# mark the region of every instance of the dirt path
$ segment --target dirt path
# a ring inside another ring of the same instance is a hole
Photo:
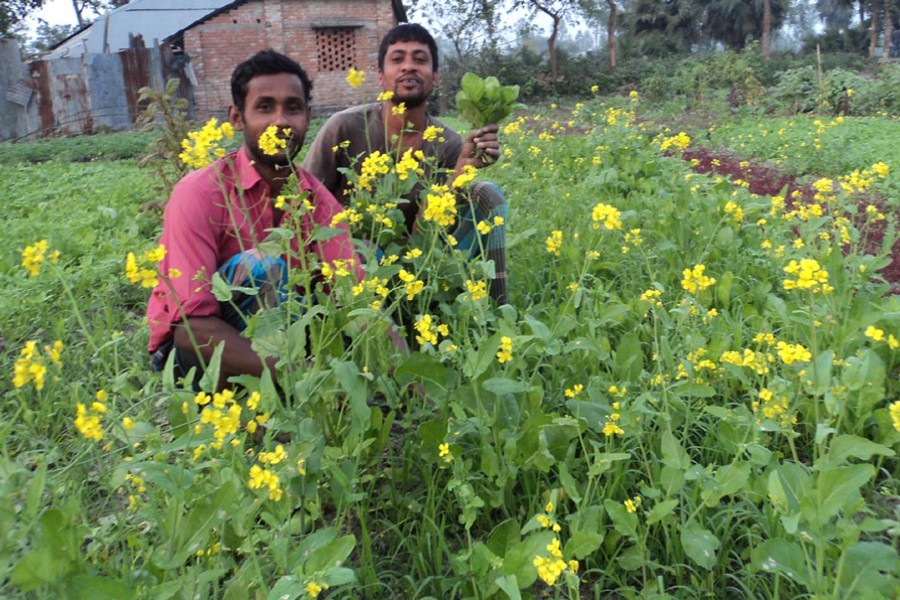
[[[786,188],[784,196],[788,199],[795,190],[799,190],[803,202],[812,202],[815,192],[811,185],[800,183],[797,178],[761,161],[747,159],[725,150],[713,150],[703,147],[693,147],[683,151],[682,158],[688,161],[696,161],[692,170],[701,173],[712,173],[733,179],[740,179],[749,183],[749,191],[760,196],[770,196],[779,194]],[[893,246],[891,256],[892,262],[878,273],[891,284],[891,294],[900,294],[900,240]],[[875,253],[880,249],[884,235],[885,222],[881,221],[870,236],[868,252]],[[884,205],[879,200],[872,198],[861,201],[868,204]],[[891,216],[892,212],[882,208],[882,211]]]

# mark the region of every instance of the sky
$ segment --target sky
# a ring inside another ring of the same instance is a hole
[[[33,36],[35,28],[37,27],[39,18],[46,21],[51,25],[61,25],[65,24],[74,25],[77,21],[71,0],[47,0],[42,8],[31,17],[27,21],[30,34]],[[536,21],[539,25],[549,24],[549,20],[544,14],[538,14]],[[520,14],[510,15],[510,19],[521,18]]]
[[[45,20],[51,25],[58,25],[69,24],[74,25],[77,21],[71,0],[48,0],[40,10],[28,19],[29,30],[33,30],[37,25],[38,18]]]

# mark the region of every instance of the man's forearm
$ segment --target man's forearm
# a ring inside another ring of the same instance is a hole
[[[270,357],[264,361],[252,348],[251,340],[242,336],[238,330],[217,316],[189,317],[185,322],[176,327],[174,339],[176,347],[183,351],[199,354],[207,365],[219,343],[224,343],[224,350],[221,357],[220,376],[217,388],[221,389],[230,376],[245,374],[260,376],[264,370],[264,366],[268,366],[274,378],[276,358]],[[195,340],[197,347],[193,347]]]

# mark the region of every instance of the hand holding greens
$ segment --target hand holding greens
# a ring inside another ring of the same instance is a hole
[[[457,93],[456,102],[461,117],[472,123],[476,129],[492,123],[498,123],[508,116],[516,109],[525,108],[523,104],[516,102],[519,94],[519,86],[502,86],[496,77],[490,76],[484,79],[473,73],[466,73],[463,77],[461,83],[461,90]]]

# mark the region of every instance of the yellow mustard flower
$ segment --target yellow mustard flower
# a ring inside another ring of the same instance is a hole
[[[358,70],[354,68],[350,68],[346,80],[348,84],[355,88],[359,88],[363,84],[366,79],[366,73],[362,70]]]

